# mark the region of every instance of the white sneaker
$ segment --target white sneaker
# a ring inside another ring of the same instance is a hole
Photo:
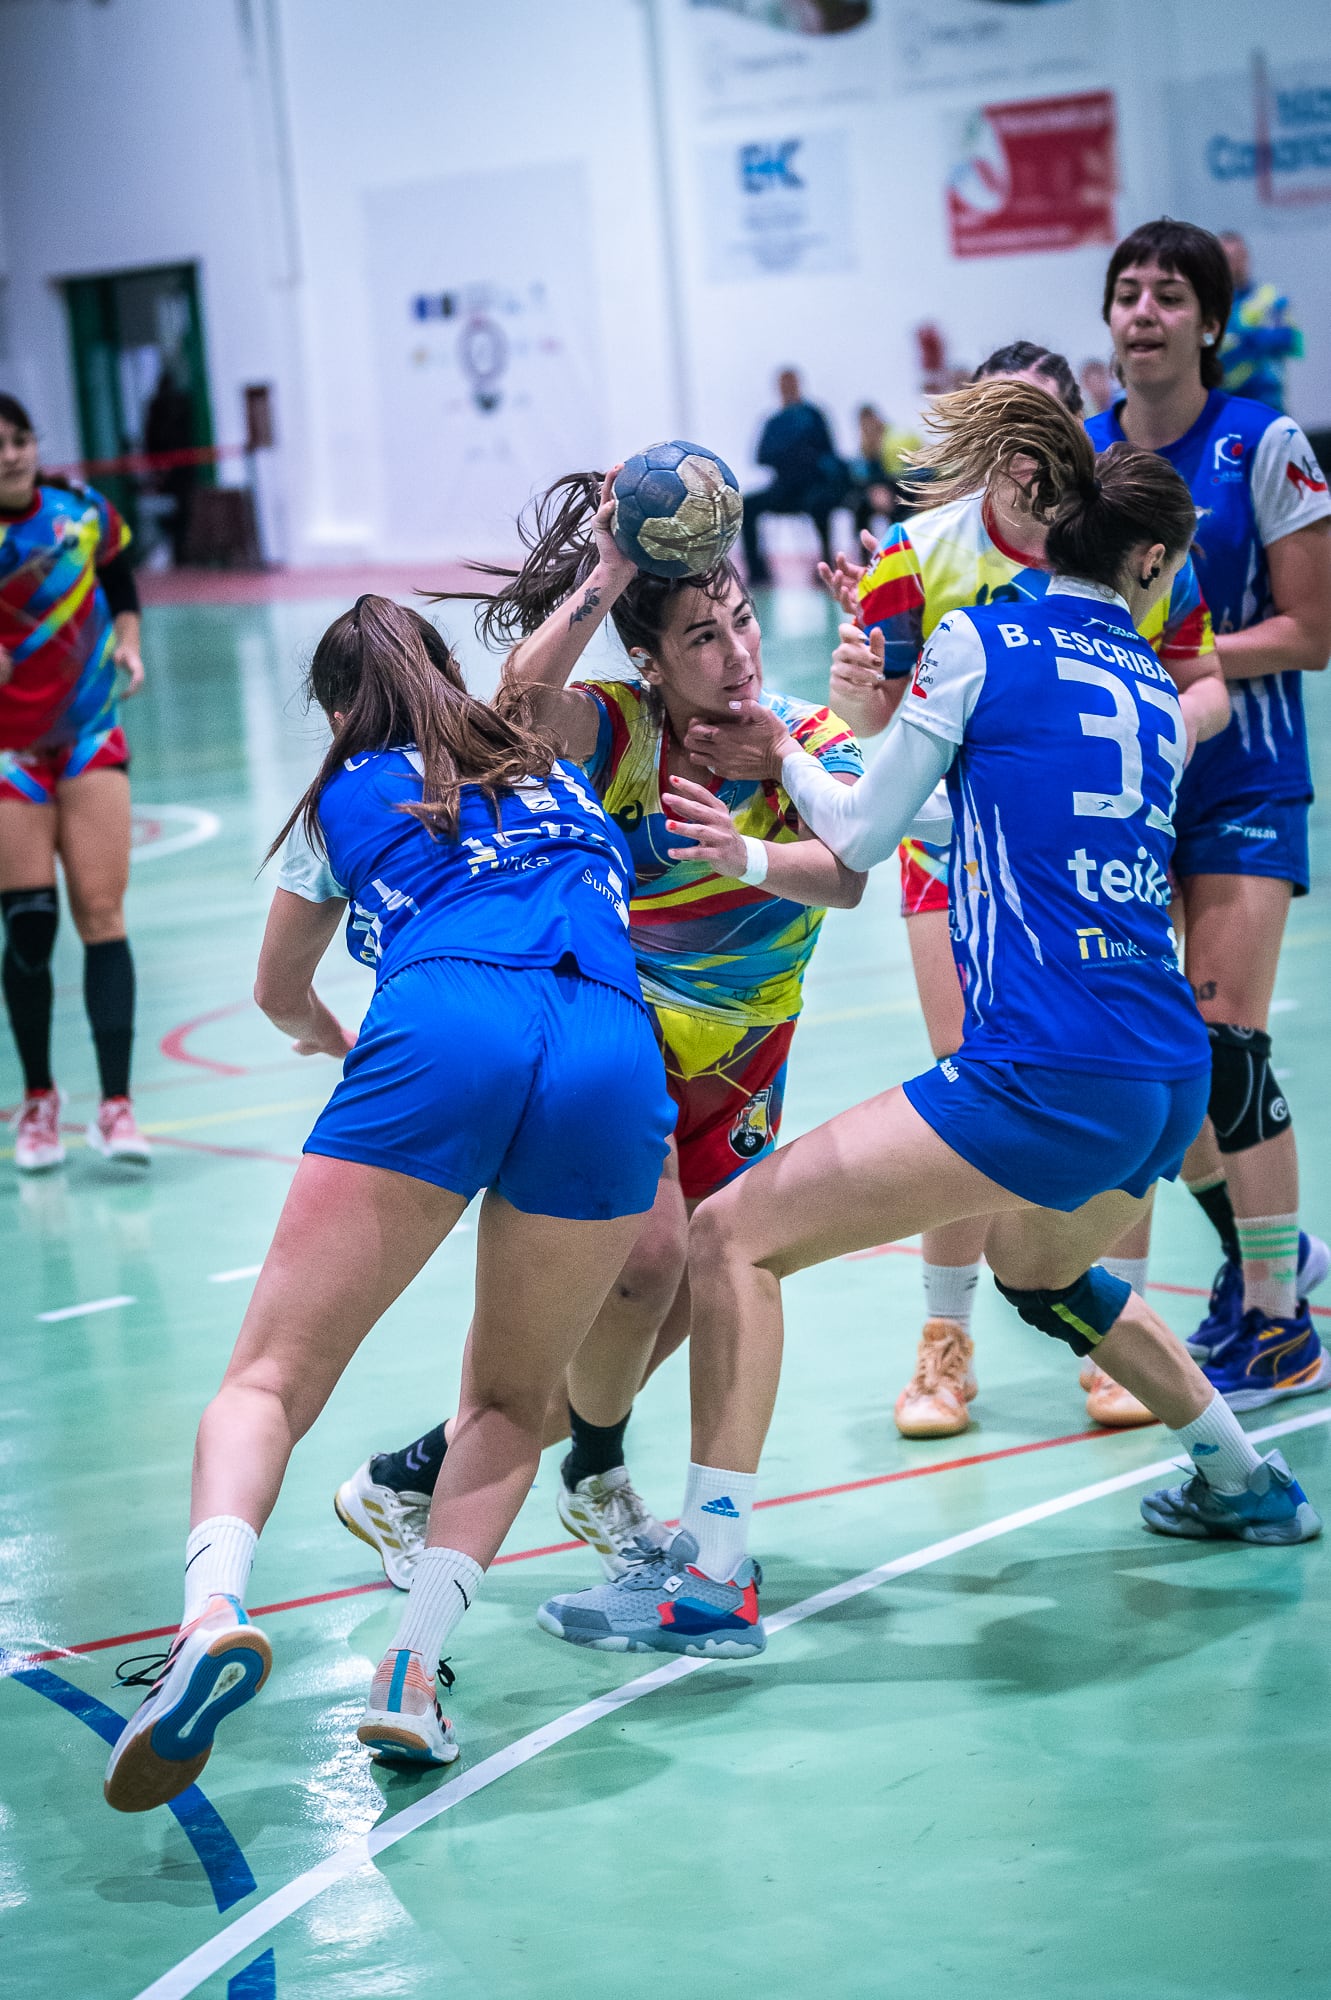
[[[88,1147],[108,1160],[147,1166],[151,1160],[151,1150],[148,1140],[137,1125],[130,1098],[123,1096],[103,1100],[95,1118],[87,1127],[85,1136]]]
[[[142,1812],[172,1800],[194,1783],[209,1759],[217,1724],[259,1692],[271,1668],[271,1648],[267,1637],[251,1624],[237,1598],[215,1594],[196,1618],[178,1631],[159,1679],[120,1735],[111,1754],[103,1785],[107,1803],[121,1812]]]
[[[432,1766],[447,1765],[461,1754],[450,1720],[443,1715],[435,1691],[434,1681],[422,1656],[407,1649],[391,1648],[376,1671],[366,1712],[357,1730],[357,1738],[372,1750],[380,1762]]]
[[[15,1166],[20,1173],[43,1172],[62,1165],[66,1156],[60,1132],[60,1114],[64,1101],[63,1095],[55,1086],[45,1090],[27,1093],[12,1120],[15,1132]]]
[[[388,1579],[396,1589],[409,1590],[418,1558],[423,1551],[432,1496],[402,1491],[376,1483],[371,1476],[371,1460],[367,1460],[337,1491],[333,1500],[337,1516],[351,1533],[377,1551]]]
[[[600,1475],[587,1476],[571,1490],[560,1476],[557,1503],[558,1517],[569,1532],[592,1547],[599,1556],[605,1575],[613,1581],[624,1573],[630,1560],[642,1560],[642,1543],[659,1550],[666,1547],[670,1538],[665,1526],[652,1514],[634,1488],[626,1467],[620,1466]]]

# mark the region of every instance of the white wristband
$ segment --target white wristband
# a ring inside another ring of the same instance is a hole
[[[769,855],[767,845],[762,841],[749,836],[742,836],[747,858],[745,867],[736,879],[749,886],[760,886],[767,878],[769,867]]]

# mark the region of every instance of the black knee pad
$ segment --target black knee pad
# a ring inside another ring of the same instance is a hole
[[[1220,1152],[1226,1155],[1245,1151],[1290,1129],[1290,1110],[1271,1066],[1271,1037],[1264,1031],[1223,1024],[1208,1024],[1212,1053],[1212,1076],[1208,1109]]]
[[[1024,1321],[1052,1337],[1063,1341],[1079,1356],[1091,1353],[1119,1318],[1131,1294],[1131,1285],[1096,1265],[1071,1285],[1060,1289],[1029,1290],[1007,1287],[995,1276],[996,1288],[1015,1308]]]
[[[0,921],[3,925],[6,961],[13,970],[21,975],[31,976],[46,971],[51,958],[58,925],[59,905],[55,886],[0,892]]]

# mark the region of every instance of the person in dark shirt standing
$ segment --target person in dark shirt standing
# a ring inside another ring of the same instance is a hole
[[[847,483],[847,469],[837,453],[825,414],[804,399],[799,373],[785,368],[776,379],[782,407],[764,423],[756,455],[758,463],[771,469],[774,477],[769,487],[744,497],[743,538],[747,570],[751,585],[766,585],[772,580],[759,543],[759,524],[763,514],[809,515],[818,533],[824,560],[831,564],[829,525],[832,509],[842,501]]]

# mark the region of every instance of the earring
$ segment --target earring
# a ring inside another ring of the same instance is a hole
[[[1212,334],[1204,334],[1201,339],[1201,345],[1209,348],[1215,344],[1215,336]]]
[[[1139,576],[1139,583],[1141,587],[1145,588],[1158,579],[1160,572],[1160,567],[1157,563],[1146,576]]]

